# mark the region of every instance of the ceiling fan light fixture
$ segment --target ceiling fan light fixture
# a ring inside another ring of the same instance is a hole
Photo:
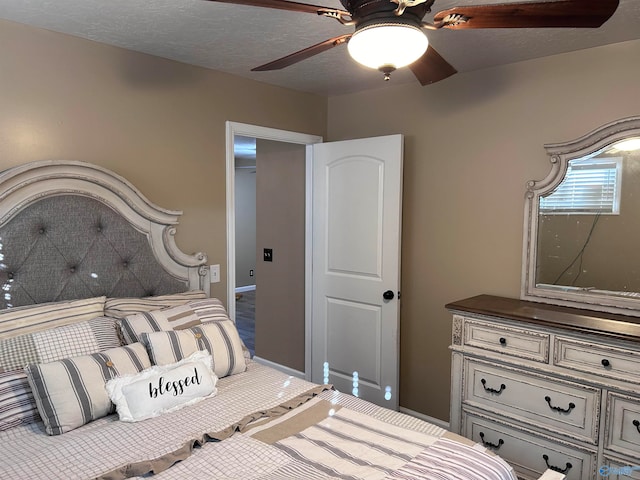
[[[354,60],[367,67],[380,70],[389,69],[393,70],[409,65],[421,57],[426,51],[428,47],[428,40],[422,29],[410,24],[399,22],[395,23],[376,23],[359,28],[350,39],[347,45],[349,53]]]

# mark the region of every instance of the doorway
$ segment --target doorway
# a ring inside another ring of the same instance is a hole
[[[311,273],[311,172],[310,163],[300,146],[322,142],[322,137],[315,136],[232,122],[227,122],[227,262],[228,270],[227,279],[228,285],[227,304],[230,317],[237,321],[241,320],[238,314],[244,308],[250,294],[246,294],[237,298],[237,294],[242,295],[241,291],[236,292],[239,276],[248,274],[246,264],[240,272],[236,262],[238,243],[238,233],[236,228],[237,212],[236,183],[237,166],[242,166],[236,160],[236,139],[242,140],[245,145],[248,139],[257,139],[258,146],[263,141],[263,150],[276,159],[282,156],[275,154],[270,145],[281,143],[283,152],[287,149],[285,144],[294,145],[301,153],[297,158],[306,166],[303,174],[305,186],[303,195],[304,239],[304,275],[304,319],[299,319],[304,325],[304,331],[310,331],[311,285],[310,277]],[[254,306],[256,320],[260,322],[260,305],[264,305],[268,309],[276,309],[272,318],[275,323],[280,317],[277,311],[282,302],[278,302],[278,297],[287,294],[280,289],[273,289],[274,284],[264,277],[265,287],[260,298],[260,272],[267,276],[273,274],[273,267],[287,258],[288,247],[284,245],[272,251],[272,262],[265,262],[266,256],[264,249],[272,245],[256,245],[254,279],[256,302]],[[266,363],[295,375],[309,379],[311,374],[310,364],[311,356],[309,335],[303,334],[304,350],[303,355],[304,361],[293,368],[277,360],[279,350],[275,344],[262,350],[267,352],[266,359],[260,356],[260,342],[287,342],[280,337],[271,339],[266,334],[256,340],[257,345],[256,360]],[[257,208],[256,223],[268,216],[269,211],[261,213]],[[286,188],[287,180],[281,173],[279,189]],[[280,208],[276,205],[271,211],[287,209],[280,198]],[[265,161],[264,165],[273,166],[277,171],[277,162]],[[269,238],[266,242],[277,242],[277,239]],[[262,227],[263,231],[270,231],[274,229]],[[270,175],[266,174],[262,177],[268,179]],[[257,327],[259,336],[261,327]]]
[[[241,338],[253,357],[255,352],[256,258],[256,180],[257,173],[256,162],[256,138],[236,135],[234,139],[235,179],[235,217],[236,243],[235,266],[236,278],[235,287],[236,327]]]

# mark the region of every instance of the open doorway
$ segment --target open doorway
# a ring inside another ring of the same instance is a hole
[[[234,138],[235,180],[235,234],[236,242],[235,265],[236,278],[235,287],[236,326],[241,338],[254,357],[255,353],[255,311],[256,289],[256,195],[256,138],[237,135]]]
[[[228,309],[231,318],[235,319],[240,329],[244,322],[240,318],[246,308],[251,309],[251,294],[241,291],[255,292],[253,331],[258,333],[254,344],[256,359],[295,375],[310,378],[310,345],[309,330],[311,299],[310,287],[311,263],[311,172],[305,152],[305,146],[323,141],[321,137],[231,122],[227,122],[227,258]],[[277,170],[283,165],[278,161],[292,150],[297,151],[297,163],[304,165],[302,181],[304,185],[302,197],[295,202],[303,211],[303,230],[302,242],[303,258],[302,276],[297,285],[302,288],[303,315],[297,315],[297,320],[303,327],[300,339],[282,323],[282,318],[290,316],[280,314],[280,308],[288,302],[288,289],[277,282],[283,273],[276,271],[289,261],[290,247],[271,235],[283,230],[281,225],[282,215],[275,218],[269,216],[275,212],[288,212],[293,204],[279,194],[287,189],[287,174]],[[256,167],[256,188],[260,189],[259,177],[265,179],[267,191],[271,188],[274,204],[266,209],[264,200],[256,200],[256,231],[266,232],[264,243],[254,245],[254,270],[237,260],[238,240],[241,234],[236,227],[240,210],[237,176],[249,177],[252,166],[237,158],[236,151],[251,145],[251,139],[256,139],[256,149],[266,153],[267,161],[263,164],[269,166],[271,171],[260,175],[259,157]],[[282,354],[292,343],[300,353],[293,362]],[[247,275],[252,269],[254,276],[239,282],[241,275]],[[272,262],[267,261],[267,250],[273,250]],[[266,319],[268,324],[260,323],[261,311]],[[268,224],[260,229],[261,220]],[[261,294],[261,272],[264,287]],[[272,249],[272,244],[280,245]]]

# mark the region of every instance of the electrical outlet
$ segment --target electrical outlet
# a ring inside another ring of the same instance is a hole
[[[209,266],[210,270],[210,283],[216,283],[220,282],[220,266],[221,265],[217,264],[215,265],[211,265]]]
[[[254,276],[254,271],[255,270],[251,269],[249,271],[249,276],[252,277]]]
[[[266,262],[272,262],[273,260],[273,253],[271,248],[264,248],[263,251],[263,260]]]

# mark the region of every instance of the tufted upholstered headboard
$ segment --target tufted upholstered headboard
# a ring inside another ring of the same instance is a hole
[[[112,297],[137,297],[180,292],[192,289],[210,291],[206,254],[187,255],[179,250],[174,241],[175,227],[182,212],[163,209],[150,202],[128,181],[107,169],[83,162],[47,161],[25,164],[0,173],[0,284],[3,290],[0,294],[0,309],[46,302],[103,296]]]

